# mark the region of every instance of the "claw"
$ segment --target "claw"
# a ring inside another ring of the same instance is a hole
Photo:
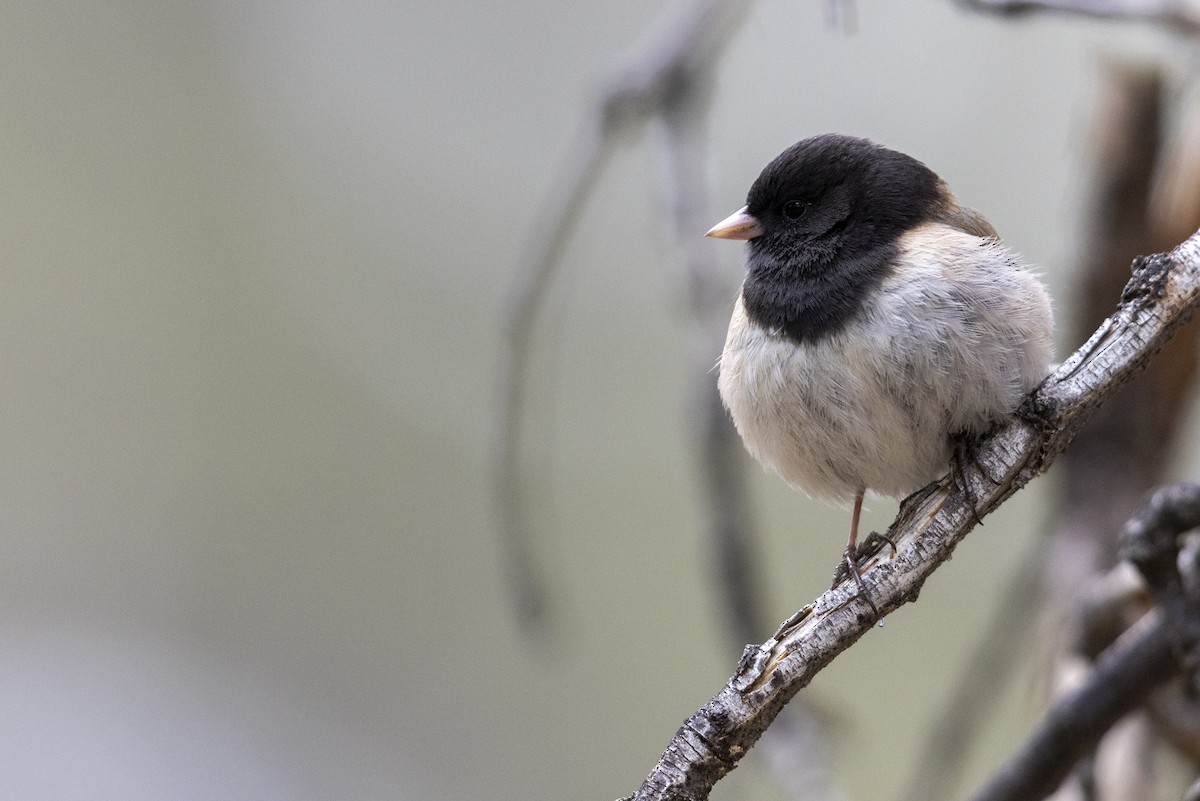
[[[968,464],[972,465],[993,484],[999,484],[1000,480],[990,475],[978,458],[979,440],[964,433],[951,436],[952,441],[951,476],[954,483],[963,494],[976,524],[982,526],[983,522],[977,508],[977,500],[968,480],[965,471]]]
[[[835,588],[848,579],[853,578],[858,590],[858,594],[870,607],[876,619],[880,618],[879,611],[868,588],[862,578],[858,564],[858,560],[862,555],[861,551],[847,547],[834,573],[831,589]]]

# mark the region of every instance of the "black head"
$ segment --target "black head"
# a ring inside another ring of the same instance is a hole
[[[773,330],[781,330],[797,341],[812,340],[840,329],[859,308],[865,295],[876,287],[895,265],[899,235],[936,216],[949,197],[938,176],[915,159],[860,138],[829,134],[798,142],[769,163],[751,187],[737,238],[749,238],[748,273],[743,289],[743,301],[750,319]]]

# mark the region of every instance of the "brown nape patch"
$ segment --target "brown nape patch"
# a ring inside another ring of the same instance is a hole
[[[964,232],[978,237],[1000,239],[999,234],[985,217],[973,209],[960,206],[946,185],[942,183],[939,188],[944,198],[944,202],[934,215],[934,221],[945,224]]]
[[[940,221],[970,234],[983,238],[990,238],[999,239],[999,234],[985,217],[973,209],[955,205],[951,212]]]

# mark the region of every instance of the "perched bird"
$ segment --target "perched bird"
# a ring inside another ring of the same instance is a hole
[[[748,241],[746,276],[734,309],[719,367],[719,392],[746,447],[759,462],[794,487],[825,501],[854,504],[845,563],[859,583],[857,529],[865,492],[901,498],[946,473],[957,445],[970,442],[1015,412],[1022,398],[1049,373],[1053,319],[1047,290],[1005,245],[983,215],[959,205],[943,180],[919,161],[864,139],[828,133],[796,143],[768,164],[751,187],[744,207],[709,230],[707,236]]]

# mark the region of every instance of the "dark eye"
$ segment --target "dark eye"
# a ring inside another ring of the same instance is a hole
[[[789,200],[783,206],[783,213],[789,220],[797,220],[803,216],[808,210],[812,203],[800,200]]]

